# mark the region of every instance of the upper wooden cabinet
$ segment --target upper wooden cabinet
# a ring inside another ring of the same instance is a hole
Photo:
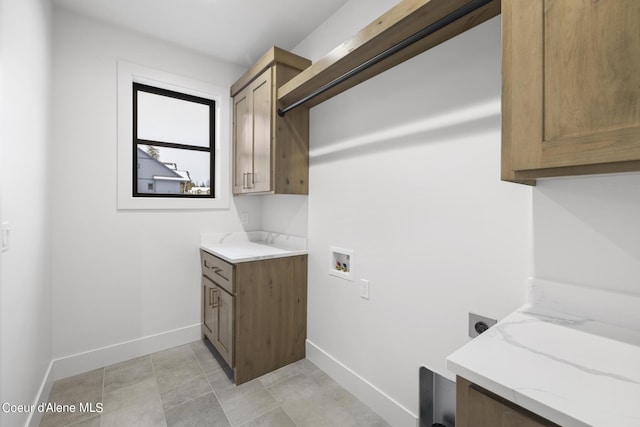
[[[502,179],[533,184],[536,178],[569,175],[633,171],[640,170],[640,53],[640,2],[636,0],[502,0],[503,80]]]
[[[233,100],[233,194],[256,194],[308,194],[309,111],[305,106],[288,113],[283,118],[278,115],[277,89],[312,63],[308,60],[275,47],[267,52],[257,63],[232,86],[231,93]]]

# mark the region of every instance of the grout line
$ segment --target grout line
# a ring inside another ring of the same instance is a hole
[[[190,346],[194,342],[188,344],[203,374],[205,379],[209,385],[210,388],[222,411],[230,426],[231,424],[227,414],[212,384],[204,370],[200,361],[195,354],[192,346]],[[202,338],[200,341],[201,342],[206,346],[205,342],[206,338]],[[211,372],[216,372],[215,370]],[[194,341],[195,342],[200,342],[198,341]],[[209,350],[208,348],[207,346],[207,350]]]
[[[104,393],[106,376],[106,371],[105,367],[102,368],[103,374],[102,386],[101,395],[101,402],[103,405],[103,413],[104,411],[104,399],[105,391]],[[102,427],[103,418],[102,417],[102,411],[100,414],[100,424],[99,422],[100,427]]]
[[[192,343],[199,342],[197,341],[193,341],[195,342],[184,344],[189,346],[198,366],[203,374],[205,380],[213,393],[213,389],[212,389],[205,372],[198,358],[195,354],[195,352],[191,346]],[[209,392],[205,392],[184,402],[178,404],[165,409],[163,404],[163,411],[170,410],[187,403],[200,398],[210,393]],[[174,390],[182,386],[176,386],[166,391]],[[162,402],[162,395],[161,400]],[[154,373],[155,375],[155,370]],[[214,395],[215,397],[215,392]]]
[[[160,401],[160,405],[165,426],[168,426],[166,415],[163,404],[162,403],[162,399],[161,394],[159,388],[158,380],[155,368],[151,354],[146,355],[146,356],[149,360],[152,369],[153,375],[155,381],[158,397]]]
[[[233,427],[241,427],[261,417],[278,408],[272,408],[261,413],[255,417],[242,423],[243,424],[236,425],[232,424],[230,419],[218,396],[210,381],[205,372],[205,376],[212,390],[214,395],[218,401],[223,412],[227,418],[228,422]],[[272,395],[264,384],[260,380],[258,382],[273,399],[276,403],[280,409],[284,410],[280,405],[277,399]],[[204,374],[204,371],[200,362],[196,357],[201,369]],[[237,388],[236,384],[232,384],[233,387]],[[221,370],[224,371],[224,367],[221,367]],[[215,370],[211,373],[216,372]],[[291,418],[288,414],[286,415]],[[216,362],[218,362],[217,360],[216,358]]]
[[[294,419],[286,410],[282,405],[278,399],[273,394],[269,388],[261,381],[260,382],[263,386],[276,402],[278,406],[283,412],[291,421],[296,427],[300,427],[300,426]],[[290,378],[283,379],[280,381],[273,383],[270,387],[283,383],[288,380],[292,378],[293,377],[288,377]],[[304,376],[304,372],[299,372],[302,373]]]

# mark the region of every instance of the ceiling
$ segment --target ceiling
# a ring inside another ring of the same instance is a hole
[[[140,32],[244,66],[250,66],[273,45],[286,49],[292,49],[348,0],[53,0],[54,4],[109,23]]]

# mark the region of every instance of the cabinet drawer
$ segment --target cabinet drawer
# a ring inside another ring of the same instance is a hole
[[[201,250],[202,274],[207,277],[220,287],[224,289],[231,294],[234,294],[233,267],[232,265],[212,255],[205,251]]]

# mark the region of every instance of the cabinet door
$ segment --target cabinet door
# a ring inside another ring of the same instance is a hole
[[[503,0],[503,157],[503,179],[511,179],[635,170],[640,170],[640,45],[640,2],[636,0],[595,1],[590,0]]]
[[[251,93],[249,86],[234,97],[233,132],[233,156],[234,160],[233,185],[233,191],[235,195],[249,191],[249,175],[252,171],[253,167],[253,123],[251,107]]]
[[[268,68],[245,88],[234,97],[234,194],[266,192],[271,191],[272,158],[272,126],[274,111],[272,77],[272,69]]]
[[[214,340],[213,344],[220,354],[230,367],[234,368],[234,298],[221,288],[217,288],[214,315],[215,319]]]
[[[215,287],[209,279],[203,276],[202,279],[202,330],[205,336],[213,343],[214,338],[215,322],[214,309]]]
[[[253,120],[253,168],[250,178],[250,192],[266,192],[271,190],[271,182],[272,164],[271,159],[272,137],[273,106],[272,85],[272,70],[270,67],[251,84]]]

